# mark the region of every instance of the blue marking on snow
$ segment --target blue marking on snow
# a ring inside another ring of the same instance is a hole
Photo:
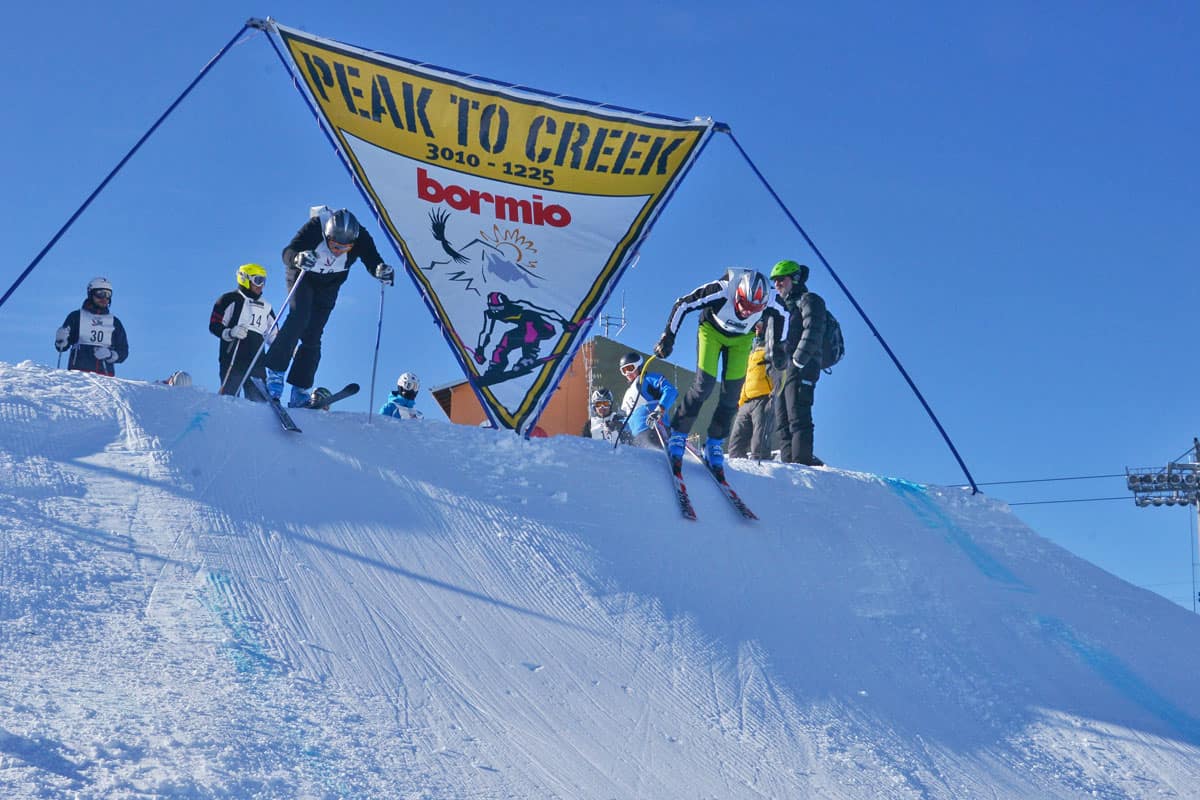
[[[174,446],[188,434],[194,431],[199,432],[203,432],[205,423],[209,415],[209,411],[200,411],[195,414],[189,422],[187,426],[175,439],[171,441],[170,446]]]
[[[244,675],[256,675],[274,672],[278,668],[275,659],[269,656],[252,628],[242,617],[241,613],[231,602],[231,582],[228,576],[218,572],[209,572],[207,576],[208,589],[205,593],[205,603],[231,635],[226,645],[237,672]]]
[[[898,478],[882,478],[885,482],[915,515],[931,529],[942,531],[946,540],[957,546],[984,575],[993,580],[1026,590],[1029,588],[1007,568],[976,543],[969,534],[957,525],[928,494],[925,486]]]
[[[1096,645],[1081,640],[1066,622],[1056,618],[1040,616],[1035,621],[1049,639],[1065,645],[1089,668],[1107,683],[1128,699],[1170,725],[1191,743],[1200,743],[1200,720],[1181,709],[1142,680],[1136,673],[1113,654]]]

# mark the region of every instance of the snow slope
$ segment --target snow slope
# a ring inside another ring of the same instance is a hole
[[[1200,693],[1195,689],[1200,621],[1183,609],[1081,561],[1028,530],[1001,503],[959,492],[837,470],[732,461],[731,478],[762,521],[742,523],[695,464],[687,471],[701,521],[681,520],[671,500],[662,455],[573,438],[523,441],[503,432],[341,413],[296,412],[303,435],[285,435],[263,407],[202,392],[64,372],[25,363],[0,368],[0,797],[595,798],[953,798],[1196,797],[1200,788]]]

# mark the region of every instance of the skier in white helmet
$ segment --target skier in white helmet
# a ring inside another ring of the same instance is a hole
[[[114,365],[125,361],[129,353],[128,341],[124,327],[118,318],[111,313],[112,284],[106,277],[96,277],[88,283],[86,297],[80,309],[70,312],[56,333],[55,344],[56,350],[61,353],[70,350],[68,369],[98,373],[110,376],[115,375]]]
[[[619,436],[622,443],[630,443],[631,437],[626,427],[624,414],[614,411],[614,400],[612,392],[604,387],[599,387],[591,393],[589,408],[589,419],[585,422],[581,433],[582,437],[601,439],[611,443],[616,441]]]
[[[414,408],[416,397],[420,387],[419,377],[410,372],[405,372],[398,377],[396,389],[392,391],[388,400],[380,410],[379,414],[402,419],[423,419],[423,414]]]

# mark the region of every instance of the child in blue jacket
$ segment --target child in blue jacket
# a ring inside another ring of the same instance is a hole
[[[662,447],[652,422],[661,417],[674,403],[678,395],[676,388],[661,374],[653,373],[641,374],[643,362],[642,356],[636,352],[629,352],[620,360],[620,370],[631,384],[623,397],[621,410],[628,418],[627,429],[636,446],[658,449]]]

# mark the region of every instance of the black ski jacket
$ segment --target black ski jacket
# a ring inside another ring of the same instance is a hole
[[[70,330],[68,342],[71,354],[68,360],[68,369],[92,372],[108,375],[116,375],[111,365],[96,358],[95,349],[107,346],[117,356],[111,363],[120,363],[128,359],[129,347],[126,332],[120,320],[108,310],[103,310],[93,304],[89,298],[84,301],[79,310],[74,310],[68,314],[62,326]],[[93,337],[100,334],[96,332],[85,331],[81,341],[80,328],[81,310],[98,317],[110,316],[113,324],[112,342],[93,341]]]
[[[316,250],[324,241],[324,234],[320,217],[311,217],[298,231],[282,252],[283,263],[290,268],[294,268],[294,258],[298,253],[310,250]],[[372,237],[365,228],[360,227],[359,235],[346,257],[346,273],[356,260],[361,260],[368,273],[374,278],[376,267],[383,262]]]
[[[825,301],[818,294],[808,291],[804,283],[794,283],[791,292],[785,297],[777,294],[775,301],[787,321],[786,334],[772,321],[774,329],[768,341],[780,342],[783,352],[790,361],[798,361],[805,365],[816,362],[819,367],[822,355],[826,313]]]

